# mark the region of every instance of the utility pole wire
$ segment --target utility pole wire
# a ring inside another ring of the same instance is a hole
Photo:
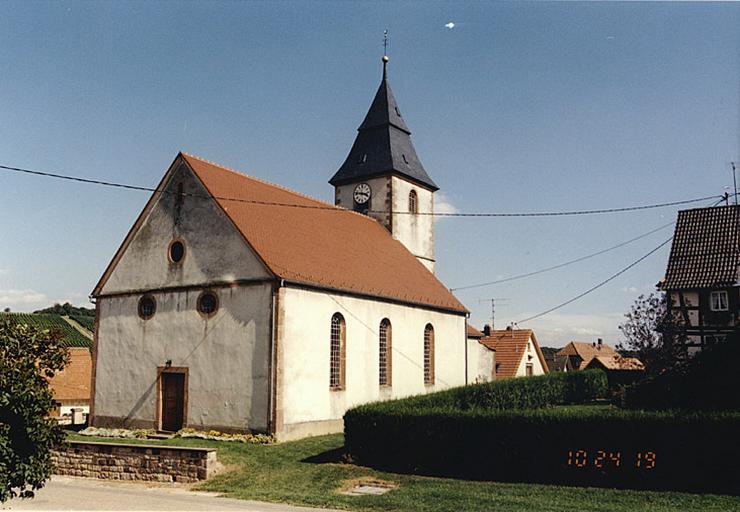
[[[525,278],[561,268],[592,258],[619,248],[646,237],[676,223],[673,221],[628,240],[602,250],[571,260],[555,265],[534,271],[516,275],[493,281],[451,288],[450,291],[457,291],[483,287],[507,282]]]
[[[517,324],[522,323],[541,317],[570,304],[587,295],[618,277],[640,263],[651,255],[656,252],[671,241],[674,237],[670,237],[655,248],[615,274],[582,293],[571,299],[545,311],[521,320],[515,323]]]
[[[652,209],[690,204],[720,197],[715,195],[704,197],[656,204],[616,208],[554,212],[522,212],[504,213],[500,212],[486,213],[471,213],[415,212],[395,211],[392,214],[402,214],[424,216],[447,217],[536,217],[569,216],[614,213]],[[8,166],[0,165],[0,169],[8,171],[98,185],[133,190],[153,192],[164,194],[175,194],[177,193],[153,188],[91,179]],[[203,198],[268,206],[287,207],[333,211],[344,211],[344,209],[336,206],[316,204],[303,204],[253,200],[240,198],[216,196],[205,194],[182,193],[183,197]],[[391,213],[385,210],[368,210],[373,213]]]

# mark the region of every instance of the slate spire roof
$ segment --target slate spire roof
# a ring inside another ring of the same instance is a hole
[[[440,189],[426,172],[418,157],[410,137],[411,133],[401,114],[387,79],[387,58],[383,58],[383,78],[368,112],[358,130],[357,136],[347,158],[340,168],[330,180],[329,183],[336,186],[378,176],[393,174],[402,176],[433,191]]]

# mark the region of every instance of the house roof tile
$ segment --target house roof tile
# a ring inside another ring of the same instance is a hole
[[[610,346],[602,343],[601,345],[590,343],[573,341],[569,343],[562,349],[556,353],[556,356],[578,356],[582,360],[579,369],[583,369],[591,360],[593,358],[597,356],[618,356],[617,352]]]
[[[540,349],[532,329],[512,329],[510,330],[501,330],[491,331],[490,336],[483,337],[480,341],[483,345],[496,351],[495,361],[496,367],[496,378],[506,378],[515,377],[524,355],[526,351],[528,341],[531,339],[541,363],[547,372],[547,365],[544,357]]]
[[[90,399],[91,370],[92,364],[91,355],[89,349],[85,348],[69,348],[70,359],[64,369],[53,376],[49,381],[55,400],[77,400],[84,401]]]
[[[717,207],[692,209],[679,212],[665,278],[660,286],[664,289],[707,288],[737,285],[740,265],[740,206],[735,205]]]
[[[639,359],[632,357],[623,357],[618,355],[610,356],[601,355],[593,357],[586,366],[586,368],[598,368],[600,367],[608,370],[637,371],[644,371],[644,365]]]

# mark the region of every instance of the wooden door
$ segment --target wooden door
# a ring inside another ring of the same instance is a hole
[[[183,427],[185,393],[185,375],[182,373],[161,373],[162,398],[161,405],[161,428],[165,431],[175,432],[179,430]]]

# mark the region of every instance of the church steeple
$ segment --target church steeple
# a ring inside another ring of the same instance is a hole
[[[387,79],[388,56],[383,56],[383,78],[369,110],[358,130],[356,139],[345,161],[328,183],[336,186],[361,181],[369,178],[386,175],[395,175],[403,177],[431,191],[435,191],[439,188],[428,175],[418,157],[410,137],[411,133],[402,116]]]

